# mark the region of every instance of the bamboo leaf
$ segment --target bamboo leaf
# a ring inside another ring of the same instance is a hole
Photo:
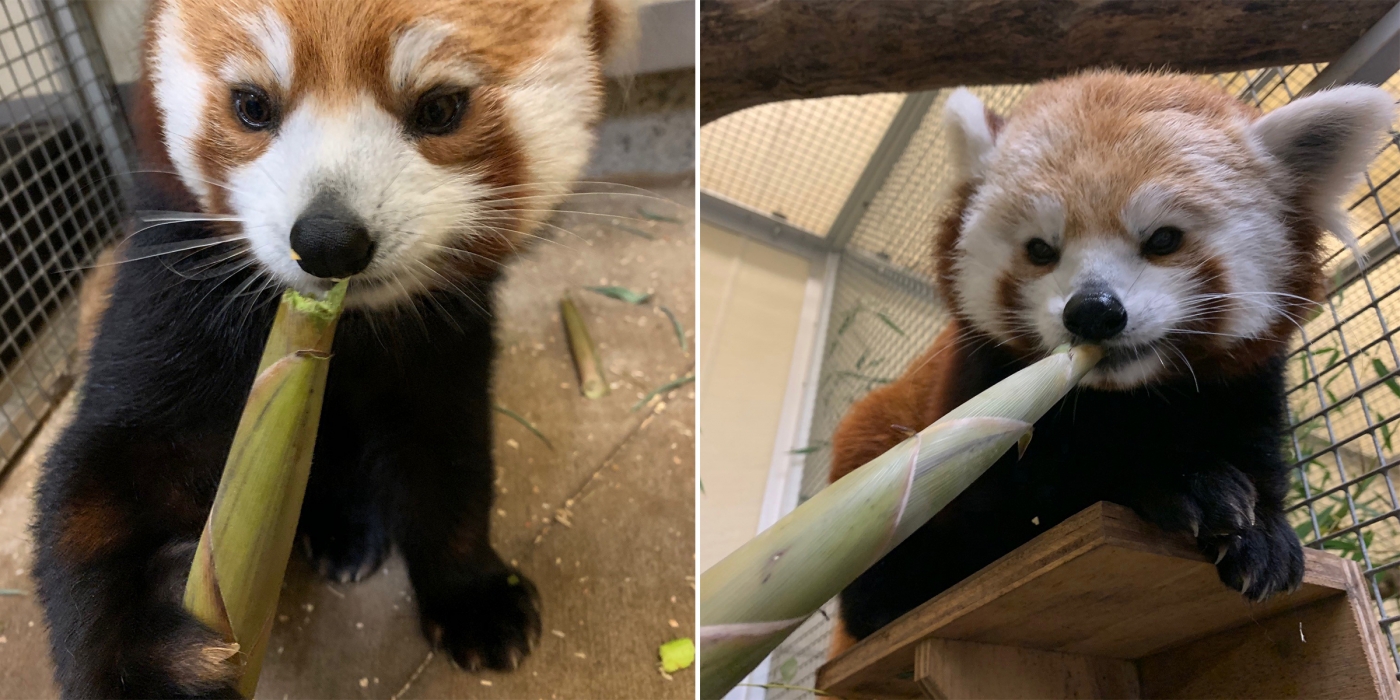
[[[798,666],[796,658],[790,657],[779,666],[779,674],[784,683],[790,682],[795,676]]]
[[[652,391],[642,398],[632,407],[631,411],[635,412],[652,400],[655,397],[694,381],[694,374],[692,373],[672,381]]]
[[[584,288],[590,291],[618,300],[631,304],[636,305],[642,304],[651,299],[652,295],[648,293],[641,293],[622,286],[590,286]]]
[[[629,233],[645,239],[655,241],[656,237],[649,233],[633,227],[625,225],[617,224],[617,228]]]
[[[531,422],[519,414],[499,404],[495,404],[494,409],[498,412],[511,418],[520,424],[533,434],[545,444],[552,452],[554,447],[549,439]]]
[[[670,309],[665,306],[659,306],[663,313],[667,316],[671,323],[679,344],[684,353],[688,353],[688,342],[683,328],[675,315]]]
[[[1379,378],[1384,379],[1384,383],[1396,397],[1400,397],[1400,385],[1394,377],[1387,377],[1390,371],[1380,359],[1376,358],[1372,358],[1372,365]]]
[[[886,325],[902,336],[906,335],[902,328],[901,328],[881,310],[876,312],[878,318]]]
[[[638,211],[641,216],[646,219],[656,221],[661,221],[678,224],[683,223],[681,219],[675,217],[654,212],[642,206]]]

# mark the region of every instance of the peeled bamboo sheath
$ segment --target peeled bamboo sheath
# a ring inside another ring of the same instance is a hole
[[[193,615],[240,648],[230,663],[240,666],[238,690],[245,697],[253,697],[295,533],[308,477],[327,377],[331,346],[347,284],[341,281],[323,300],[308,299],[290,290],[283,296],[230,450],[212,508],[198,545],[184,595],[184,605]]]
[[[729,691],[802,622],[961,493],[1013,445],[1024,447],[1034,422],[1068,393],[1102,356],[1097,347],[1085,346],[1054,354],[979,394],[924,430],[826,488],[708,570],[701,577],[700,681],[702,698],[719,698]]]

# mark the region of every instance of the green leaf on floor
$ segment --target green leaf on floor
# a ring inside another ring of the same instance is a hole
[[[672,673],[691,666],[695,658],[695,647],[691,638],[678,638],[662,644],[659,648],[659,654],[663,672]]]
[[[0,589],[0,596],[23,596],[28,595],[26,591],[18,589]]]
[[[585,289],[605,296],[631,304],[636,305],[644,303],[649,300],[652,296],[651,294],[638,292],[625,287],[617,286],[590,286]]]
[[[825,441],[820,441],[801,448],[794,449],[789,451],[790,454],[809,454],[822,449],[828,445],[829,443]]]
[[[662,306],[660,308],[664,314],[668,317],[671,323],[682,351],[688,353],[688,343],[683,328],[674,314],[669,308]]]
[[[694,381],[694,374],[692,373],[668,383],[656,389],[649,393],[637,402],[631,409],[634,412],[640,409],[655,397]]]
[[[656,240],[655,236],[642,230],[637,228],[618,224],[617,228],[629,233],[648,240]]]
[[[506,407],[497,404],[493,407],[496,411],[513,419],[522,425],[539,439],[553,452],[554,448],[550,440],[531,422],[519,414]]]
[[[644,207],[640,207],[638,211],[641,216],[646,219],[656,221],[661,221],[678,224],[682,223],[681,219],[675,217],[662,214],[651,211]]]

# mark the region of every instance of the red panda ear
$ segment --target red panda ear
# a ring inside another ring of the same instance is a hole
[[[951,158],[957,175],[964,182],[981,180],[985,174],[987,160],[995,148],[997,137],[1004,120],[986,108],[976,96],[965,88],[958,88],[948,98],[945,105],[944,122],[947,130]]]
[[[615,59],[623,59],[634,46],[637,32],[637,21],[636,0],[592,0],[590,24],[590,38],[595,55],[606,65]]]
[[[1355,186],[1376,154],[1381,139],[1396,118],[1395,100],[1384,90],[1368,86],[1344,86],[1319,92],[1272,111],[1252,124],[1250,131],[1261,147],[1283,166],[1288,189],[1318,221],[1359,254],[1357,243],[1349,227],[1342,197]]]

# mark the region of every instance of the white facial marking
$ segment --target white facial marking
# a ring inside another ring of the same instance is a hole
[[[389,67],[389,82],[399,92],[426,88],[437,82],[449,82],[460,85],[473,86],[481,82],[480,74],[476,69],[462,61],[443,61],[429,62],[427,58],[455,33],[451,25],[433,20],[421,20],[402,32],[395,42]]]
[[[363,221],[376,247],[372,260],[351,286],[347,306],[373,307],[397,304],[423,290],[457,286],[441,261],[470,255],[461,250],[472,237],[515,237],[491,211],[515,193],[526,192],[529,199],[520,201],[521,232],[529,233],[567,192],[584,167],[593,141],[592,123],[602,109],[601,70],[590,49],[590,2],[579,2],[565,9],[573,22],[548,50],[493,83],[503,102],[503,122],[523,162],[522,188],[492,190],[481,183],[492,175],[473,162],[436,165],[420,154],[420,138],[405,132],[402,116],[388,113],[367,92],[352,99],[320,100],[313,88],[279,119],[257,158],[220,172],[230,212],[240,219],[261,275],[307,292],[323,290],[327,283],[303,271],[292,256],[289,233],[310,202],[329,190]],[[200,66],[194,59],[175,3],[170,3],[155,23],[151,57],[154,94],[164,122],[166,144],[180,177],[208,209],[212,192],[194,146],[216,126],[207,123],[208,100],[227,99],[231,86],[245,82],[288,90],[296,77],[292,26],[270,9],[240,18],[258,57],[227,59],[222,65]],[[436,84],[480,86],[488,72],[459,57],[440,56],[457,29],[441,21],[424,20],[412,25],[394,40],[384,72],[393,88],[406,98]]]
[[[290,32],[286,24],[273,8],[267,6],[257,16],[245,16],[240,19],[250,38],[259,51],[278,86],[285,89],[292,85],[293,77],[293,50]]]
[[[229,173],[232,207],[246,222],[244,226],[259,262],[282,282],[307,291],[321,289],[322,283],[302,270],[291,257],[290,230],[307,205],[324,190],[331,190],[366,223],[377,246],[374,259],[362,275],[369,281],[387,281],[387,285],[373,286],[348,301],[358,306],[373,306],[394,301],[435,284],[424,263],[456,238],[465,235],[471,221],[480,217],[482,188],[475,177],[429,163],[404,135],[400,122],[378,106],[370,95],[362,95],[349,106],[332,110],[310,99],[284,118],[276,141],[259,158]]]
[[[567,34],[517,78],[504,87],[506,110],[520,140],[528,174],[526,179],[541,198],[532,200],[527,209],[551,208],[567,192],[586,164],[594,139],[590,118],[601,110],[601,93],[597,82],[597,72],[587,36],[579,32]],[[543,221],[544,214],[535,214],[529,218]],[[576,26],[586,27],[587,23],[581,20]],[[575,11],[588,8],[581,4]]]
[[[191,57],[187,48],[183,21],[175,4],[167,4],[155,21],[151,65],[151,74],[154,101],[161,114],[168,154],[183,183],[207,207],[211,189],[201,174],[195,154],[195,141],[204,124],[203,114],[208,92],[208,78]]]

